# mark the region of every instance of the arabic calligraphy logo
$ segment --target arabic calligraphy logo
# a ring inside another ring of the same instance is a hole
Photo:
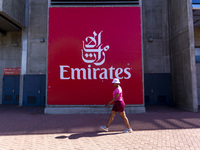
[[[82,58],[85,63],[93,63],[97,66],[98,66],[102,65],[105,61],[105,50],[106,52],[109,48],[109,45],[108,45],[103,48],[102,47],[103,44],[101,42],[101,35],[103,31],[101,31],[97,36],[97,34],[94,30],[93,35],[95,36],[89,36],[85,38],[85,43],[83,40],[83,49],[81,49],[82,51]]]

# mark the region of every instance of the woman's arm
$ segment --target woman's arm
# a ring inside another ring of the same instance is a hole
[[[115,96],[106,106],[108,108],[112,102],[113,103],[119,96],[119,93],[116,93]]]

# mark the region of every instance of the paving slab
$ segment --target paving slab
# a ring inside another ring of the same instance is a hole
[[[0,105],[0,150],[109,150],[180,150],[200,150],[200,113],[195,113],[177,109],[172,107],[158,106],[147,107],[147,112],[138,114],[127,114],[130,124],[133,129],[133,133],[122,133],[125,128],[125,124],[118,114],[116,116],[109,129],[109,132],[104,132],[99,129],[99,126],[105,125],[109,118],[109,114],[96,114],[52,115],[44,115],[44,107],[23,107],[12,105]]]

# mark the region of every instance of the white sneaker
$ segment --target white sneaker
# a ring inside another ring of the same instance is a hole
[[[108,132],[108,128],[105,126],[100,126],[100,130],[101,129],[104,131]]]
[[[124,133],[131,133],[133,131],[130,127],[130,129],[127,129],[122,132]]]

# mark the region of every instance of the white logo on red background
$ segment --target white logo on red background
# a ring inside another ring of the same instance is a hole
[[[94,63],[94,65],[98,66],[102,65],[105,61],[105,52],[110,49],[109,45],[103,47],[102,41],[101,37],[102,31],[98,34],[94,31],[93,36],[89,36],[84,39],[86,40],[81,42],[83,42],[83,49],[81,49],[82,53],[82,59],[85,63],[89,63],[88,68],[80,68],[78,67],[72,68],[68,65],[60,65],[60,79],[63,80],[82,80],[80,79],[87,80],[93,80],[102,79],[100,80],[117,78],[120,79],[130,79],[131,77],[131,68],[128,67],[124,68],[110,66],[110,68],[102,68],[98,67],[93,68],[90,64]]]
[[[98,66],[102,65],[105,61],[105,52],[110,48],[109,45],[106,46],[102,48],[103,44],[102,45],[101,35],[103,31],[101,31],[98,35],[94,30],[93,35],[94,36],[89,36],[84,39],[86,40],[81,42],[83,42],[83,49],[81,49],[82,53],[82,60],[86,63],[92,63],[96,65],[97,66]]]

